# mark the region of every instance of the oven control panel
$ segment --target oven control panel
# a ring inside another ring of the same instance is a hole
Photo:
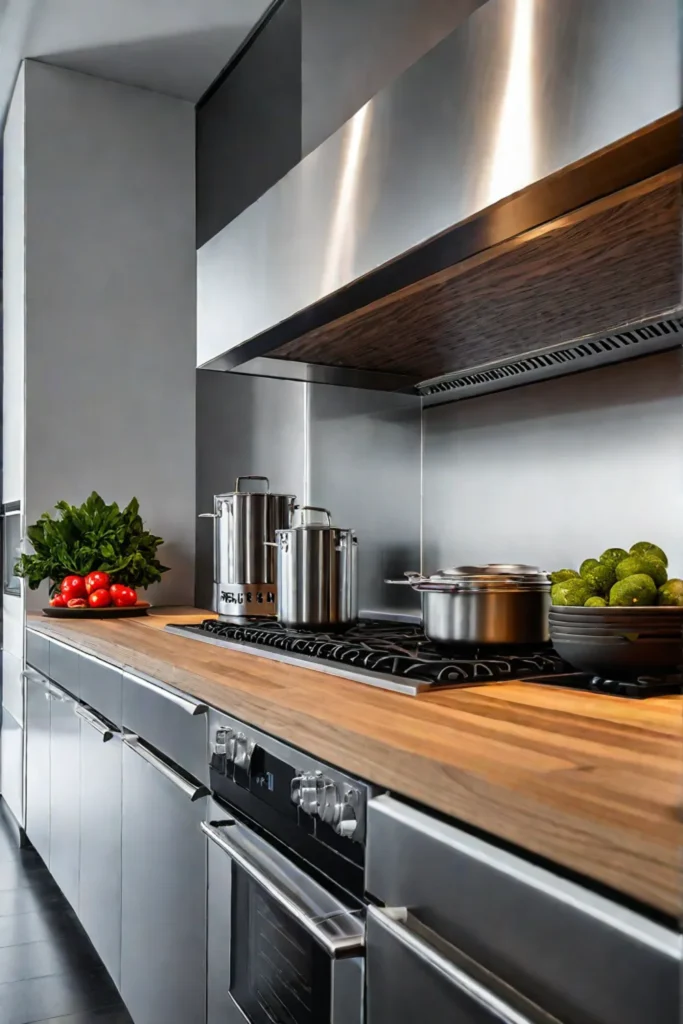
[[[222,790],[226,785],[235,785],[263,804],[268,805],[283,816],[311,830],[317,829],[317,821],[341,838],[363,843],[365,830],[365,811],[370,789],[366,785],[312,759],[268,736],[216,713],[214,721],[210,721],[210,767],[213,778],[212,789]]]

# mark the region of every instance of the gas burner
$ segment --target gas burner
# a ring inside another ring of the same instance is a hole
[[[244,649],[296,663],[314,663],[317,667],[337,672],[346,677],[407,693],[415,693],[433,686],[473,685],[538,676],[553,676],[570,670],[549,644],[546,648],[480,649],[467,645],[445,649],[430,642],[419,624],[382,620],[363,620],[343,633],[325,632],[315,633],[288,629],[272,619],[253,619],[239,623],[208,618],[196,626],[168,626],[169,631],[222,645]]]

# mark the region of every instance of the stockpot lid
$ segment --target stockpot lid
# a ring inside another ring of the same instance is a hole
[[[331,521],[331,513],[326,509],[322,507],[312,506],[296,506],[293,513],[292,523],[289,528],[276,530],[276,533],[285,533],[314,530],[319,531],[333,531],[337,534],[349,534],[354,535],[354,531],[347,528],[333,527]],[[313,512],[325,517],[325,521],[307,521],[307,514]],[[297,513],[299,518],[298,522],[293,521]]]
[[[296,496],[291,494],[279,494],[271,492],[269,478],[258,475],[248,475],[236,477],[235,490],[232,492],[225,492],[214,496],[216,500],[233,498],[237,495],[255,495],[276,498],[282,498],[292,502],[296,501]],[[241,487],[241,481],[261,481],[266,485],[264,490],[248,490]]]

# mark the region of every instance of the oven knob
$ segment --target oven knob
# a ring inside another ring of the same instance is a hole
[[[228,752],[232,744],[232,740],[233,730],[228,728],[221,728],[216,731],[214,743],[212,745],[211,767],[222,774],[226,773],[228,759],[229,761]]]
[[[316,814],[318,809],[319,785],[322,773],[316,772],[303,772],[291,780],[291,801],[305,813],[312,816]]]
[[[359,793],[351,787],[344,787],[343,789],[331,780],[324,780],[324,788],[319,806],[319,816],[321,820],[332,826],[339,835],[348,838],[353,838],[358,825],[357,808],[359,801]]]
[[[250,766],[255,744],[253,741],[249,741],[244,733],[238,733],[234,740],[234,754],[233,759],[235,767],[248,773]]]

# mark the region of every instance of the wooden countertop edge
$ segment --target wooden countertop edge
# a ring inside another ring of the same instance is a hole
[[[557,864],[677,917],[681,908],[680,848],[683,829],[679,815],[657,805],[652,812],[652,827],[643,831],[636,816],[630,821],[628,803],[615,807],[597,806],[590,788],[590,766],[563,768],[550,757],[547,768],[539,772],[508,765],[502,771],[485,764],[455,764],[438,755],[442,744],[457,737],[463,745],[472,740],[466,727],[453,722],[450,704],[456,704],[453,690],[411,698],[246,653],[197,644],[191,650],[184,638],[155,632],[167,621],[197,621],[197,609],[167,609],[145,619],[75,621],[29,616],[28,627],[130,671],[141,672],[203,701],[345,770]],[[669,723],[671,699],[648,700],[653,718],[661,711],[662,723],[656,722],[652,736],[668,750],[676,740],[676,726]],[[181,660],[197,661],[194,648],[200,648],[213,676],[176,664]],[[415,743],[417,705],[433,737],[425,743]],[[310,704],[311,685],[325,693],[326,716]],[[584,700],[615,702],[614,715],[626,714],[623,700],[583,694]],[[384,725],[381,736],[367,718],[379,708]],[[677,781],[668,761],[659,769],[667,786]],[[163,640],[163,651],[144,652],[153,635]],[[530,685],[514,689],[521,713],[525,713],[524,692]],[[505,683],[499,688],[480,688],[503,698]],[[442,717],[450,732],[440,737]],[[504,711],[498,720],[504,732],[506,721]],[[282,703],[282,688],[287,687],[288,702]],[[329,706],[339,710],[330,721]],[[676,708],[683,716],[683,701]]]

